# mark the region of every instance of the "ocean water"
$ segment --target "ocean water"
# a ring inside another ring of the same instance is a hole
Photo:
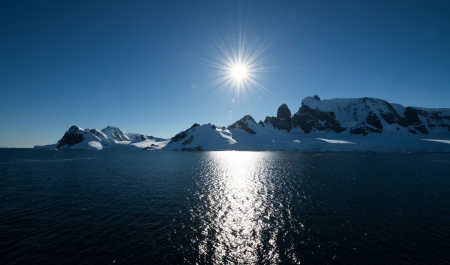
[[[305,153],[297,152],[161,152],[139,151],[59,151],[24,149],[0,149],[0,264],[7,264],[388,264],[450,264],[450,154]]]

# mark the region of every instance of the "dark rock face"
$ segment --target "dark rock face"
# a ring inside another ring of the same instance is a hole
[[[177,142],[187,137],[187,132],[189,129],[183,132],[179,133],[173,137],[172,138],[170,142],[168,143]]]
[[[169,143],[169,144],[175,142],[177,142],[181,140],[186,138],[188,134],[186,133],[190,130],[194,130],[196,128],[194,127],[200,126],[199,124],[195,123],[191,126],[191,127],[183,132],[179,133],[173,137],[172,137],[170,142]]]
[[[429,128],[433,128],[437,126],[441,127],[446,128],[450,131],[450,116],[441,116],[442,112],[443,111],[434,111],[428,112],[418,109],[416,109],[417,114],[422,116],[426,118],[428,125]]]
[[[383,128],[381,121],[376,114],[371,111],[370,110],[368,117],[366,118],[366,122],[370,125],[378,129],[382,130]]]
[[[192,136],[191,136],[186,140],[182,143],[182,145],[186,145],[191,143],[194,138],[193,134]]]
[[[248,121],[251,121],[256,124],[255,120],[249,115],[246,115],[241,119],[229,126],[228,125],[228,129],[232,129],[239,128],[244,130],[248,133],[254,135],[257,133],[252,129],[250,127],[248,123]]]
[[[356,126],[351,128],[350,131],[351,134],[361,134],[364,136],[368,135],[370,133],[381,133],[382,131],[378,129],[376,129],[370,126],[365,125],[365,124],[362,123]]]
[[[68,145],[69,147],[73,145],[77,144],[83,141],[85,139],[84,138],[83,134],[81,134],[77,131],[80,129],[79,127],[74,125],[75,126],[71,126],[69,129],[59,141],[56,147],[58,149],[62,147],[63,146]]]
[[[89,133],[98,137],[101,137],[101,135],[99,131],[95,129],[92,129],[86,128],[85,131],[89,132]]]
[[[407,107],[404,113],[404,117],[398,120],[398,124],[399,124],[404,127],[413,126],[414,129],[424,134],[428,134],[428,131],[426,127],[419,118],[418,115],[417,110],[411,107]]]
[[[292,123],[291,112],[287,105],[286,104],[282,104],[278,109],[277,114],[277,118],[284,124],[280,124],[285,129],[283,130],[288,130],[288,131],[292,129]],[[282,128],[279,129],[284,129]]]
[[[312,109],[308,106],[302,103],[302,105],[299,110],[299,112],[294,115],[293,120],[293,127],[295,128],[300,127],[305,133],[309,133],[314,130],[325,131],[333,131],[338,133],[342,132],[346,130],[346,128],[342,127],[340,123],[336,118],[334,113],[331,111],[327,112],[323,112],[316,109]]]
[[[380,114],[383,119],[390,125],[391,125],[398,122],[397,121],[401,118],[391,104],[386,101],[383,100],[384,107],[385,106],[388,110],[387,112],[382,110],[380,110]]]
[[[289,132],[292,128],[292,121],[291,112],[286,104],[282,104],[278,109],[277,113],[277,117],[267,117],[264,121],[265,124],[271,124],[274,128],[288,131]]]
[[[376,114],[371,111],[370,111],[368,117],[367,115],[366,121],[359,124],[351,128],[350,131],[351,134],[361,134],[364,136],[368,135],[370,133],[382,133],[383,125],[382,127],[381,121]]]
[[[198,146],[194,148],[188,148],[184,147],[179,150],[183,151],[202,151],[205,149],[201,146]]]

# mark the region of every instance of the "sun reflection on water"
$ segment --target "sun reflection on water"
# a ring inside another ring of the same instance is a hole
[[[210,170],[205,172],[206,189],[204,194],[207,198],[203,200],[203,212],[198,213],[201,220],[200,232],[203,238],[199,242],[199,255],[209,263],[219,264],[226,263],[253,264],[263,260],[273,263],[278,263],[278,256],[276,240],[279,225],[276,216],[280,214],[275,204],[270,199],[271,184],[267,169],[264,165],[264,153],[252,152],[211,152],[209,156],[210,162],[209,166]]]

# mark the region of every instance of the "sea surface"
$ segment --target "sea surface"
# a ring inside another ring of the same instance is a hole
[[[232,152],[108,151],[9,149],[0,149],[0,264],[7,264],[450,264],[450,154],[428,153],[419,154],[375,153]]]

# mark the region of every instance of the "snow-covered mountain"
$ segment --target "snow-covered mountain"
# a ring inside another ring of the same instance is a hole
[[[35,146],[35,148],[56,149],[89,149],[93,150],[112,149],[136,149],[157,150],[163,148],[169,140],[135,133],[126,134],[117,127],[109,126],[101,131],[94,129],[84,129],[76,125],[72,125],[69,129],[56,144],[41,146]]]
[[[294,114],[292,124],[294,128],[300,128],[303,132],[308,133],[315,131],[331,131],[339,133],[344,132],[355,134],[367,135],[373,133],[398,132],[402,133],[430,135],[440,133],[450,133],[450,109],[431,109],[412,107],[404,107],[398,104],[391,104],[384,100],[372,98],[340,99],[321,100],[318,96],[304,98],[298,112]]]
[[[108,126],[101,131],[101,132],[105,134],[108,138],[108,140],[113,141],[131,141],[130,138],[117,127],[112,126]]]
[[[124,133],[117,127],[109,126],[101,131],[93,129],[84,129],[72,125],[57,144],[40,147],[44,148],[69,149],[133,149],[197,151],[204,150],[288,150],[311,151],[361,151],[406,152],[450,152],[450,108],[429,108],[407,107],[397,104],[393,104],[381,99],[370,98],[336,99],[322,100],[316,95],[304,98],[298,111],[292,115],[290,110],[286,104],[282,104],[278,109],[276,117],[266,117],[264,121],[256,122],[249,114],[227,127],[219,127],[209,124],[203,125],[195,124],[191,127],[177,134],[170,139],[165,139],[133,133]]]

